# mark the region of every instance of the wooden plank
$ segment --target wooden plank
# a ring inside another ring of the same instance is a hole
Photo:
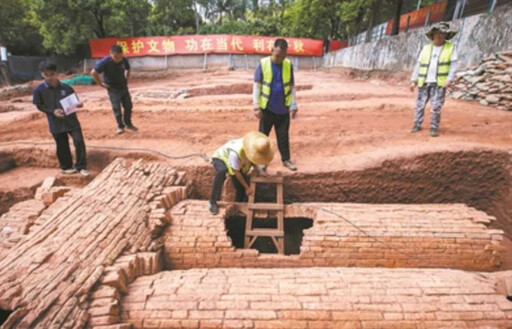
[[[281,204],[280,205],[284,204],[283,195],[283,185],[278,183],[276,193],[277,200],[277,204]]]
[[[259,176],[254,176],[256,177],[251,177],[251,179],[253,182],[260,183],[267,183],[282,184],[283,182],[283,177],[281,176],[273,176],[269,177]]]
[[[278,212],[277,217],[277,229],[280,231],[284,231],[284,212]]]
[[[248,210],[246,222],[245,231],[245,240],[244,247],[246,248],[250,248],[250,244],[248,238],[248,232],[252,230],[253,220],[254,210]]]
[[[277,246],[276,244],[278,251],[279,254],[283,254],[284,256],[284,237],[280,238],[277,238]]]
[[[254,210],[248,208],[247,213],[247,217],[246,221],[245,232],[244,247],[246,248],[250,248],[250,247],[254,241],[251,244],[250,238],[247,233],[248,232],[252,229],[254,213]],[[249,197],[249,204],[253,204],[255,200],[256,187],[256,183],[255,182],[251,180],[250,185],[250,189],[251,193]]]
[[[271,236],[282,237],[284,236],[284,232],[283,231],[279,231],[275,229],[254,229],[247,232],[246,233],[247,235],[252,236],[270,237]]]
[[[258,236],[255,236],[251,238],[249,236],[248,240],[249,238],[249,241],[247,249],[252,247],[252,246],[255,242],[257,240]]]
[[[282,205],[271,203],[249,203],[248,205],[248,209],[251,210],[265,210],[280,211],[284,211],[284,205],[280,204]]]
[[[277,238],[272,236],[271,238],[276,248],[278,254],[284,254],[284,247],[283,243],[284,239],[279,237]]]

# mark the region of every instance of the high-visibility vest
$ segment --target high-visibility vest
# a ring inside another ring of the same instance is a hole
[[[243,144],[243,137],[238,139],[232,140],[228,142],[215,151],[213,157],[222,160],[225,164],[227,168],[229,175],[234,175],[234,169],[231,167],[229,159],[229,153],[232,151],[236,153],[242,164],[241,173],[248,173],[251,168],[252,164],[247,158],[244,151]]]
[[[258,102],[259,102],[259,107],[264,111],[267,107],[267,106],[271,91],[271,85],[273,77],[272,71],[271,56],[263,58],[260,62],[263,78],[261,91]],[[291,63],[289,59],[285,59],[282,63],[282,79],[284,91],[285,101],[285,106],[290,107],[292,102],[291,85],[291,73],[292,67]]]
[[[437,86],[444,87],[446,83],[450,69],[451,62],[451,58],[454,47],[453,43],[445,42],[441,51],[438,61],[437,72],[436,76],[437,82]],[[419,88],[425,85],[434,45],[431,42],[431,44],[424,46],[421,52],[420,57],[420,66],[418,79],[417,83]]]

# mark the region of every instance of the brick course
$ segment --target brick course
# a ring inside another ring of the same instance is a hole
[[[240,212],[235,205],[222,209],[219,215],[213,216],[208,211],[207,201],[186,200],[174,207],[171,212],[171,223],[165,232],[165,245],[167,260],[171,267],[176,269],[234,267],[327,267],[346,266],[369,267],[445,267],[472,270],[494,270],[500,265],[503,251],[500,245],[503,235],[503,231],[488,229],[487,225],[495,218],[462,204],[402,205],[338,204],[297,204],[286,206],[285,217],[311,217],[314,221],[313,227],[305,230],[300,254],[288,256],[265,254],[259,254],[257,250],[235,249],[227,234],[224,220],[227,216]],[[364,231],[364,233],[330,212],[339,214]]]
[[[512,313],[509,301],[502,295],[496,293],[492,276],[447,269],[378,269],[356,268],[250,269],[230,268],[226,269],[199,269],[167,271],[135,280],[128,288],[128,295],[121,300],[121,317],[136,329],[163,328],[288,328],[414,328],[482,328],[486,325],[498,329],[510,328]],[[132,302],[132,296],[139,296],[143,290],[145,303]]]
[[[122,159],[116,159],[84,189],[73,192],[72,196],[59,198],[34,221],[34,226],[8,252],[0,261],[0,308],[14,311],[3,325],[2,329],[21,328],[83,328],[90,318],[89,324],[95,326],[115,325],[118,320],[118,307],[108,301],[119,299],[126,290],[126,285],[134,280],[137,275],[151,274],[160,269],[151,251],[160,250],[162,243],[158,240],[161,229],[168,217],[165,209],[186,198],[190,190],[183,175],[164,164],[139,161],[132,163]],[[135,267],[140,265],[138,261],[128,261],[128,271],[111,268],[115,261],[123,262],[124,256],[134,258],[129,254],[137,254],[136,259],[143,259],[144,271],[139,273]],[[89,314],[89,293],[96,303]],[[90,294],[98,282],[102,282],[99,289]],[[127,328],[125,325],[111,328]],[[124,279],[116,282],[119,277]]]

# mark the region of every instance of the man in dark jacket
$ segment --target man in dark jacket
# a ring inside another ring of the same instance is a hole
[[[37,86],[34,91],[33,98],[33,102],[40,111],[46,113],[50,131],[56,143],[58,161],[63,174],[72,174],[78,172],[84,176],[89,176],[89,172],[86,169],[86,149],[80,123],[75,112],[66,115],[60,101],[75,92],[72,87],[59,81],[58,77],[57,66],[53,62],[46,61],[40,64],[40,72],[44,78],[44,82]],[[72,157],[69,146],[68,135],[72,137],[75,148],[76,156],[74,168],[73,169]],[[78,103],[76,107],[83,107],[82,103]]]

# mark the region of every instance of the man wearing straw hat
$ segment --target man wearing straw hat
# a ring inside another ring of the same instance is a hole
[[[271,162],[274,156],[274,150],[268,137],[262,133],[253,131],[248,133],[242,138],[235,139],[228,142],[218,149],[214,154],[212,159],[212,163],[215,169],[215,174],[209,206],[210,212],[215,215],[218,214],[218,207],[217,202],[220,198],[222,191],[223,184],[226,178],[226,174],[232,175],[232,181],[236,190],[236,202],[244,201],[250,193],[248,178],[248,173],[253,166],[266,166]]]
[[[416,100],[414,116],[414,125],[411,131],[413,133],[419,132],[424,118],[424,111],[429,99],[431,102],[431,113],[430,134],[433,138],[439,136],[439,128],[441,117],[441,110],[444,103],[446,89],[450,87],[455,76],[457,68],[457,53],[453,43],[446,41],[452,39],[456,32],[451,30],[449,24],[445,22],[441,22],[430,29],[426,35],[433,42],[423,47],[413,72],[411,79],[411,92],[418,86],[418,95]]]

